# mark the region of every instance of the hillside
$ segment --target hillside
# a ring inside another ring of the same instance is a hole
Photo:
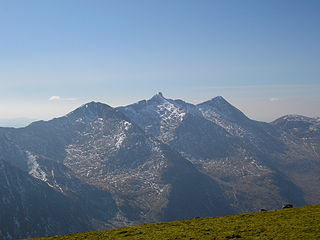
[[[225,217],[207,218],[196,218],[188,220],[164,223],[149,224],[131,227],[120,228],[110,231],[94,232],[75,234],[58,237],[39,238],[36,240],[69,240],[94,239],[98,240],[109,239],[211,239],[288,239],[292,240],[297,239],[320,239],[320,205],[309,206],[287,209],[246,214],[234,215]]]

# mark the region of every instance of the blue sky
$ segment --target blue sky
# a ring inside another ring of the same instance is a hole
[[[29,117],[39,119],[48,119],[62,115],[83,103],[94,100],[104,102],[112,106],[128,104],[142,99],[149,98],[157,92],[162,91],[166,97],[179,98],[196,103],[221,95],[254,119],[269,121],[287,113],[294,113],[320,117],[320,0],[270,0],[266,1],[248,0],[192,0],[90,0],[8,0],[0,1],[0,118]]]

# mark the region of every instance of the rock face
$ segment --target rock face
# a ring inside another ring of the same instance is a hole
[[[113,108],[105,104],[93,102],[84,105],[65,116],[48,121],[35,122],[24,128],[0,128],[0,210],[0,238],[9,239],[62,234],[81,231],[97,230],[136,224],[199,217],[224,215],[241,212],[277,208],[287,201],[297,206],[317,202],[320,196],[319,184],[320,156],[320,120],[298,116],[286,116],[269,124],[251,120],[220,96],[198,105],[189,104],[181,100],[167,99],[160,93],[153,97],[125,107]]]

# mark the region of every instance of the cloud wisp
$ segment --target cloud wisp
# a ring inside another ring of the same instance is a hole
[[[271,102],[276,102],[280,101],[280,98],[273,97],[271,98],[270,99]]]
[[[74,101],[78,99],[76,98],[66,98],[59,96],[52,96],[47,100],[52,101]]]

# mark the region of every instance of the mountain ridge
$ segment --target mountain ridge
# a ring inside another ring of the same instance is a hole
[[[216,216],[253,211],[263,208],[274,208],[288,201],[298,206],[318,202],[320,191],[315,187],[319,181],[317,177],[320,167],[320,134],[318,130],[318,120],[309,120],[297,126],[298,131],[284,123],[285,118],[271,123],[259,122],[250,119],[220,96],[197,105],[178,100],[166,99],[161,92],[149,99],[126,106],[114,108],[106,104],[95,102],[86,103],[65,116],[46,121],[37,121],[24,128],[0,128],[0,160],[13,166],[24,173],[24,178],[42,182],[41,187],[42,191],[57,192],[61,206],[66,202],[75,203],[79,211],[74,213],[75,219],[86,219],[79,224],[90,230],[99,230],[144,223],[182,219],[195,217]],[[62,229],[55,222],[48,231],[39,229],[33,236],[70,233],[75,230],[68,228]],[[24,237],[25,232],[17,233],[7,229],[8,236],[1,232],[1,237],[7,240]],[[21,225],[24,216],[13,215]],[[54,221],[49,213],[43,218],[47,221]],[[37,226],[44,223],[35,219],[31,222]],[[16,205],[22,204],[16,192]],[[3,220],[14,225],[14,220],[10,218]],[[9,188],[16,189],[15,184],[10,184]],[[0,202],[0,207],[6,206],[6,202]],[[30,199],[38,196],[30,194]],[[23,205],[26,210],[30,207]]]

